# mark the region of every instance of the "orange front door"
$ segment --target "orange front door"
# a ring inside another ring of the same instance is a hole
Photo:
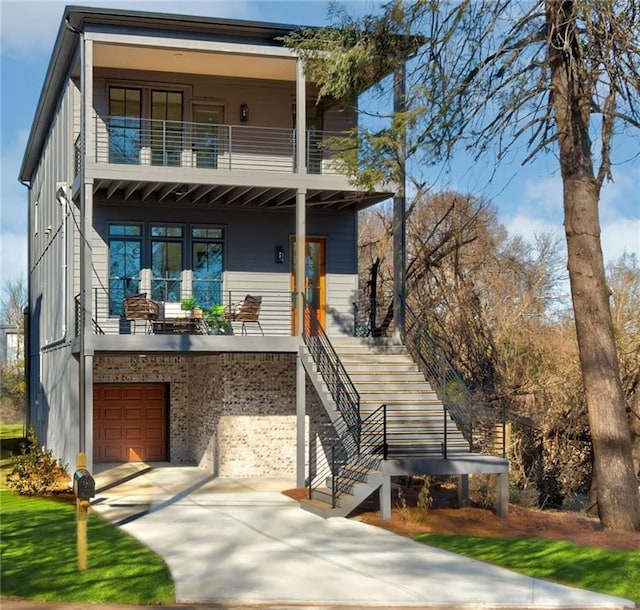
[[[305,273],[305,285],[304,292],[306,301],[323,327],[325,326],[326,299],[326,239],[317,237],[306,237]],[[297,293],[295,278],[296,244],[294,236],[291,240],[291,284],[293,294]],[[296,334],[296,317],[294,308],[292,312],[292,334]]]

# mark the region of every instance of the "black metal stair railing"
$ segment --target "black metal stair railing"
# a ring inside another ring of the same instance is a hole
[[[305,299],[304,308],[304,327],[302,333],[303,340],[317,368],[318,372],[326,385],[339,413],[342,417],[347,428],[354,437],[354,441],[358,444],[361,424],[360,411],[360,396],[327,336],[313,309],[309,307]]]
[[[360,426],[359,443],[356,442],[351,430],[344,428],[342,432],[337,439],[333,441],[329,449],[326,461],[319,469],[310,448],[308,490],[309,498],[313,497],[313,490],[330,483],[331,499],[331,508],[337,508],[339,496],[351,492],[356,483],[365,481],[369,471],[376,469],[382,460],[386,459],[388,450],[386,422],[386,405],[382,405],[364,419]]]
[[[445,427],[447,420],[447,413],[449,413],[473,449],[474,425],[481,423],[494,423],[502,425],[504,442],[505,417],[503,413],[497,414],[475,402],[470,391],[462,378],[446,357],[443,351],[431,336],[426,327],[411,308],[407,306],[406,311],[405,345],[427,379],[434,385],[433,389],[443,404],[445,411]],[[447,435],[445,430],[445,441],[444,450],[446,458],[446,443]],[[502,452],[505,456],[506,447],[503,441]]]

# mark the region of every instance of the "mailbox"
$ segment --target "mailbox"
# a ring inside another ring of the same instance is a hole
[[[73,482],[74,493],[78,499],[88,499],[95,496],[95,480],[86,468],[80,468],[74,473]]]

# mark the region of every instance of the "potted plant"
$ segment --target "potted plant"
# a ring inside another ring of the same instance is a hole
[[[230,325],[227,319],[224,305],[218,304],[214,304],[212,307],[203,311],[203,317],[209,329],[209,334],[228,334],[230,329]]]
[[[193,312],[197,307],[196,299],[193,297],[188,297],[190,298],[185,298],[181,300],[181,309],[187,313],[187,315],[193,315]]]

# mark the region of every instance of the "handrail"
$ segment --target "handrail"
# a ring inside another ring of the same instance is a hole
[[[445,408],[445,430],[446,432],[447,412],[450,414],[473,449],[473,438],[474,424],[491,421],[505,426],[505,415],[503,411],[502,417],[496,415],[485,407],[475,403],[473,395],[460,375],[450,363],[443,351],[429,333],[426,327],[411,308],[406,306],[406,333],[405,340],[406,346],[426,378],[434,384],[434,390]],[[447,436],[445,431],[445,441],[443,450],[446,455],[447,448],[446,444]],[[503,441],[503,456],[507,450]]]
[[[304,326],[302,332],[302,338],[309,351],[314,362],[335,403],[338,410],[356,442],[359,443],[359,438],[361,422],[360,411],[360,396],[333,347],[315,313],[304,299]]]
[[[75,336],[78,337],[82,331],[81,326],[81,318],[80,311],[81,305],[80,300],[80,296],[79,294],[74,297],[75,305]],[[92,315],[91,321],[91,325],[94,335],[104,335],[105,333],[96,320]]]
[[[428,332],[425,326],[411,308],[406,306],[406,334],[405,338],[406,346],[427,379],[434,383],[434,390],[443,404],[445,411],[444,420],[446,426],[447,413],[451,414],[467,440],[471,443],[472,439],[471,420],[470,416],[472,396],[464,381],[448,360],[442,350]],[[447,444],[447,439],[445,434],[444,452],[446,458]]]
[[[354,476],[346,473],[344,467],[348,467],[351,471],[369,470],[377,466],[381,460],[387,460],[388,450],[386,420],[386,407],[384,403],[362,421],[361,430],[361,441],[357,450],[349,455],[350,459],[344,463],[334,461],[332,465],[332,471],[334,478],[332,489],[332,505],[336,506],[338,496],[343,493],[348,493],[353,488]]]
[[[333,441],[328,453],[330,457],[321,469],[314,472],[312,467],[317,466],[317,461],[314,457],[312,448],[310,443],[310,457],[309,462],[310,472],[308,482],[308,495],[311,499],[314,490],[330,478],[331,482],[332,507],[336,508],[340,494],[350,492],[359,476],[363,476],[369,470],[378,466],[380,461],[387,459],[388,453],[386,418],[386,405],[382,405],[361,422],[360,428],[360,443],[356,443],[354,436],[349,429],[344,429],[337,439]]]

